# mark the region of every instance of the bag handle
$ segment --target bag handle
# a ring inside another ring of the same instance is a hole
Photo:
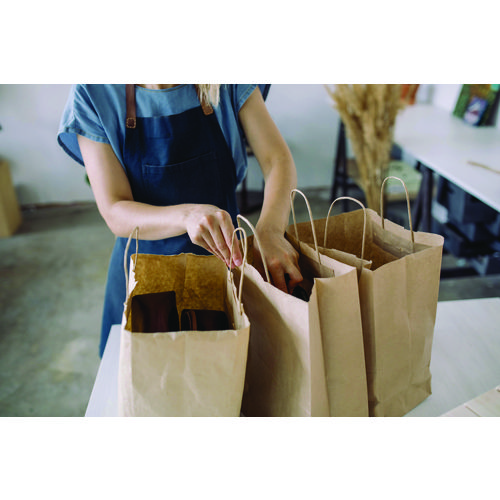
[[[238,226],[241,228],[240,221],[244,222],[249,226],[253,233],[254,237],[257,242],[259,249],[262,249],[259,238],[255,229],[251,222],[240,214],[237,215]],[[271,284],[271,281],[267,265],[264,257],[262,254],[262,260],[266,277],[267,282]]]
[[[389,176],[384,179],[381,188],[380,204],[380,208],[381,224],[383,230],[384,228],[384,196],[383,196],[385,184],[386,184],[387,180],[392,179],[399,181],[403,186],[405,191],[407,204],[409,225],[411,236],[411,241],[414,246],[414,242],[415,244],[414,238],[414,234],[411,215],[409,194],[406,185],[403,180],[397,177],[393,176]]]
[[[238,232],[242,233],[244,237],[243,260],[241,267],[241,277],[239,285],[238,295],[237,300],[240,312],[240,314],[243,314],[242,299],[242,293],[244,276],[244,272],[245,266],[247,262],[247,254],[248,248],[247,239],[247,235],[244,229],[238,226],[233,232],[231,244],[230,261],[231,263],[232,261],[234,247],[234,243],[235,237]],[[228,274],[230,274],[232,281],[232,274],[231,269],[232,268],[228,267]]]
[[[299,238],[295,213],[294,206],[295,197],[296,193],[300,194],[303,198],[306,204],[307,209],[311,225],[312,232],[315,250],[316,250],[319,265],[321,261],[314,224],[312,212],[309,202],[305,194],[301,191],[297,189],[292,189],[290,193],[290,199],[293,221],[296,239],[298,243],[300,248],[301,243]]]
[[[125,248],[124,257],[124,268],[126,287],[126,298],[128,295],[128,287],[129,283],[128,268],[128,261],[127,256],[131,241],[135,233],[136,245],[136,263],[137,261],[138,250],[139,232],[139,227],[135,227],[132,231],[129,237]]]
[[[324,238],[323,247],[327,247],[328,222],[329,222],[331,210],[332,210],[335,203],[340,200],[349,200],[355,202],[360,205],[363,210],[364,218],[361,254],[360,258],[363,260],[364,258],[365,240],[366,236],[366,209],[364,205],[358,200],[354,198],[346,196],[338,198],[334,200],[330,206],[325,223]]]

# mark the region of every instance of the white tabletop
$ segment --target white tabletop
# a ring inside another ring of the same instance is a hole
[[[409,417],[439,416],[451,410],[500,384],[500,298],[442,302],[438,304],[431,363],[432,383],[433,394],[405,416]],[[117,384],[120,335],[120,325],[113,325],[86,412],[86,416],[117,416]]]
[[[401,111],[397,118],[394,135],[394,142],[422,163],[436,172],[500,212],[500,130],[494,127],[475,127],[452,115],[452,113],[430,105],[416,104]],[[468,161],[484,164],[498,171],[494,172],[477,166],[469,165]]]
[[[438,416],[492,389],[500,384],[500,298],[481,299],[439,302],[438,304],[430,369],[432,376],[432,394],[422,403],[406,415],[407,417]]]
[[[121,325],[112,325],[110,333],[103,355],[99,368],[86,412],[85,417],[114,417],[118,416],[118,403],[117,399],[118,383],[118,365],[120,345],[120,341]]]

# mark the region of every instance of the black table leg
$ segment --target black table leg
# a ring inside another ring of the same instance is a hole
[[[342,195],[345,195],[347,187],[346,148],[345,127],[342,121],[340,121],[337,139],[337,149],[334,161],[334,172],[332,185],[330,198],[330,202],[333,202],[338,196],[337,194],[340,186],[341,188]]]
[[[421,183],[414,210],[412,216],[414,229],[426,232],[431,232],[432,218],[432,206],[433,184],[433,171],[418,161],[416,168],[422,175]]]
[[[422,231],[427,232],[431,232],[432,218],[432,208],[433,186],[433,173],[431,169],[424,167],[422,173],[422,182],[425,186],[424,191],[422,219]]]

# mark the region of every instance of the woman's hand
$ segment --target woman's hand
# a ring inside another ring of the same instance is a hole
[[[279,231],[265,228],[257,230],[262,249],[254,245],[254,265],[265,278],[264,270],[261,259],[264,257],[273,285],[285,293],[291,293],[295,286],[303,280],[298,264],[298,254],[292,246]]]
[[[232,261],[231,263],[231,249],[234,227],[229,213],[212,205],[204,205],[200,204],[191,206],[185,222],[187,232],[192,242],[204,248],[218,257],[230,268],[241,265],[242,263],[242,256],[238,239],[235,238]]]

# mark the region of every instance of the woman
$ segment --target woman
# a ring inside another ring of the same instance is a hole
[[[58,140],[66,152],[85,167],[100,213],[111,230],[117,237],[109,267],[102,324],[100,352],[102,356],[111,325],[121,323],[125,293],[123,258],[126,240],[135,227],[140,227],[141,252],[154,254],[213,253],[230,266],[241,265],[241,249],[235,248],[233,262],[229,262],[231,241],[238,211],[236,201],[236,187],[246,174],[245,137],[261,167],[265,182],[263,207],[256,228],[273,284],[283,291],[292,290],[302,279],[297,263],[298,255],[284,237],[289,215],[289,192],[296,184],[296,171],[290,151],[267,111],[260,89],[255,85],[145,85],[77,85],[72,88],[62,119]]]

